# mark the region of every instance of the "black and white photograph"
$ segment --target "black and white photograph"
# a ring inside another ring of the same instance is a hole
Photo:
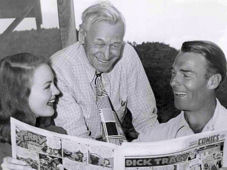
[[[47,158],[54,158],[61,160],[53,162],[60,165],[57,169],[67,169],[84,170],[88,169],[139,170],[151,169],[160,170],[164,169],[185,170],[209,170],[214,169],[227,170],[227,62],[227,0],[0,0],[0,170],[37,169],[56,169],[55,164],[42,165],[38,158],[28,157],[29,154],[35,153]],[[197,164],[189,153],[185,155],[185,159],[170,163],[164,163],[160,166],[155,165],[150,158],[175,158],[194,147],[202,149],[203,155],[198,151],[193,154],[194,158],[199,158],[201,163]],[[25,160],[30,159],[36,161],[33,166]],[[221,152],[214,150],[212,146],[218,146]],[[108,121],[115,126],[106,126]],[[63,147],[62,141],[66,141]]]

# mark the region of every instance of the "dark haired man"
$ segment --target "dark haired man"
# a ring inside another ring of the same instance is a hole
[[[227,119],[227,113],[226,109],[222,106],[216,98],[216,90],[224,80],[226,76],[226,62],[225,55],[219,47],[213,43],[204,41],[192,41],[183,43],[180,53],[178,54],[172,67],[172,77],[170,83],[173,90],[175,107],[183,111],[175,120],[185,121],[182,128],[177,130],[176,136],[181,136],[181,132],[182,130],[188,133],[198,133],[218,129],[227,129],[226,123]],[[173,118],[172,124],[174,120]]]
[[[175,107],[182,111],[179,115],[166,123],[157,125],[154,129],[146,134],[141,134],[137,140],[138,141],[151,141],[175,138],[201,132],[227,129],[227,109],[221,105],[216,96],[216,90],[224,80],[226,76],[226,59],[224,54],[220,48],[214,43],[206,41],[190,41],[183,43],[181,50],[176,57],[172,67],[172,75],[170,83],[174,94],[174,101]],[[227,160],[225,160],[225,166],[227,166]]]
[[[220,48],[214,43],[206,41],[191,41],[183,43],[181,50],[176,57],[172,67],[172,75],[170,83],[174,94],[174,101],[175,107],[182,111],[179,115],[168,122],[157,126],[149,134],[140,135],[138,140],[143,141],[150,141],[174,138],[207,131],[227,129],[227,109],[221,105],[216,96],[216,90],[224,80],[226,76],[226,59],[224,54]],[[154,134],[158,132],[158,136]]]

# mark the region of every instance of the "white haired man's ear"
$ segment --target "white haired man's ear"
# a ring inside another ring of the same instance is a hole
[[[78,37],[80,44],[84,44],[86,35],[86,32],[84,28],[80,25],[79,34],[78,32]]]

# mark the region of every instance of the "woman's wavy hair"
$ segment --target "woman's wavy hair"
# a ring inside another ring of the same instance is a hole
[[[9,137],[10,133],[9,125],[10,123],[10,117],[13,117],[26,123],[33,125],[35,125],[36,120],[36,116],[31,110],[29,105],[28,98],[30,94],[31,89],[31,85],[34,72],[35,69],[42,64],[48,63],[44,57],[39,56],[35,56],[29,53],[20,53],[14,55],[8,56],[4,58],[0,61],[0,136],[10,139]]]

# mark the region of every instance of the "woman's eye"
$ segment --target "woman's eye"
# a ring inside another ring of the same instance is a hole
[[[182,75],[186,78],[190,78],[191,77],[190,74],[184,74]]]
[[[49,83],[47,86],[46,85],[44,89],[49,89],[51,85]]]

